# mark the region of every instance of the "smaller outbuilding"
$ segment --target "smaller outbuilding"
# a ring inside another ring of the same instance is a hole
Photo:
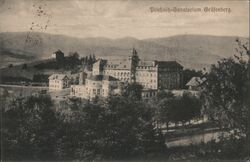
[[[187,86],[189,90],[197,91],[201,90],[201,86],[204,82],[206,80],[199,78],[201,77],[192,77],[188,83],[185,85]]]
[[[56,60],[56,61],[60,61],[59,62],[64,60],[64,53],[60,50],[58,50],[52,54],[51,57],[52,58]]]
[[[81,85],[72,85],[71,88],[71,96],[79,97],[81,98],[90,99],[90,100],[96,97],[103,97],[105,98],[113,94],[117,93],[119,85],[119,80],[111,76],[105,75],[93,75],[85,79],[85,84]]]
[[[63,74],[52,74],[49,78],[49,90],[61,90],[69,87],[69,77],[68,79],[67,75]]]

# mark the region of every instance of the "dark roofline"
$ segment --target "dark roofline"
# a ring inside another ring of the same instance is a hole
[[[108,75],[94,75],[92,76],[91,76],[88,78],[87,79],[95,81],[100,81],[104,80],[111,81],[118,81],[118,79]]]
[[[156,65],[161,66],[159,67],[163,67],[174,68],[172,67],[177,68],[183,68],[183,66],[179,63],[176,61],[155,61]]]

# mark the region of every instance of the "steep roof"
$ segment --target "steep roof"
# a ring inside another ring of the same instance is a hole
[[[105,64],[105,69],[121,69],[130,70],[131,68],[131,62],[127,59],[123,59],[125,60],[108,60],[106,66]]]
[[[68,75],[62,74],[53,74],[48,78],[51,80],[56,80],[54,79],[62,80],[69,77],[66,76]]]
[[[202,79],[199,77],[192,77],[188,83],[187,82],[186,86],[200,86],[204,81],[204,79]]]
[[[119,80],[111,76],[107,75],[94,75],[92,76],[91,76],[88,78],[87,79],[95,81],[104,81],[102,80],[111,81],[117,81]]]
[[[149,67],[155,66],[154,61],[139,61],[138,66],[151,66]]]
[[[115,69],[130,70],[131,68],[131,61],[129,59],[113,60],[103,60],[101,59],[97,61],[94,66],[96,65],[100,67],[100,70],[107,69]],[[156,65],[161,68],[183,68],[183,66],[177,62],[175,61],[139,61],[138,66],[142,66],[153,67]]]
[[[177,62],[175,61],[156,61],[156,63],[158,66],[158,67],[162,68],[160,67],[165,68],[183,68],[183,66]]]

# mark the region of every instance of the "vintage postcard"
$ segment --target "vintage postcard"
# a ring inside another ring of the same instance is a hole
[[[194,161],[250,161],[250,95],[249,0],[87,0],[0,0],[0,61],[1,155],[1,161],[173,161],[177,160]]]

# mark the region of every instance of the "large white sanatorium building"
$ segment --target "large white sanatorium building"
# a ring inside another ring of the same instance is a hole
[[[142,85],[144,89],[151,89],[155,90],[162,89],[177,89],[181,88],[182,80],[182,72],[183,68],[178,62],[174,61],[141,61],[139,60],[138,64],[136,67],[136,72],[135,74],[136,82]],[[137,51],[133,50],[133,55],[129,59],[123,60],[114,60],[116,61],[105,60],[99,59],[93,66],[93,75],[109,75],[114,77],[118,79],[123,82],[130,82],[131,80],[131,69],[133,57],[135,55],[137,55]]]
[[[133,50],[132,56],[127,59],[121,60],[108,60],[100,59],[93,64],[92,72],[91,76],[87,78],[84,85],[75,85],[71,86],[71,95],[73,96],[85,98],[90,99],[96,96],[106,97],[113,93],[118,87],[119,82],[131,82],[133,77],[134,81],[135,81],[143,86],[143,94],[142,94],[144,98],[155,96],[158,90],[163,89],[173,90],[174,89],[180,89],[182,82],[182,72],[183,68],[178,62],[174,61],[145,61],[137,60],[135,71],[132,70],[133,62],[135,58],[139,58],[135,49]]]

